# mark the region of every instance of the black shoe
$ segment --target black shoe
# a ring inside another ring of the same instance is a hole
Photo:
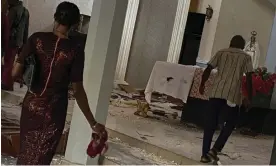
[[[205,156],[202,156],[200,162],[203,163],[211,163],[212,162],[211,158],[207,155],[203,155]]]
[[[211,160],[218,161],[219,161],[219,157],[216,155],[218,155],[216,150],[212,149],[208,152],[207,156],[208,155],[210,159],[211,157]]]

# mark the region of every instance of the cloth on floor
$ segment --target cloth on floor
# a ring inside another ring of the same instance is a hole
[[[186,103],[189,93],[193,79],[196,68],[199,68],[196,66],[188,66],[177,64],[170,63],[166,62],[157,61],[154,66],[146,88],[145,91],[145,98],[148,103],[152,102],[151,101],[151,96],[152,92],[157,92],[159,93],[168,95],[178,99],[180,99],[185,103]]]
[[[199,92],[199,89],[201,82],[202,75],[204,71],[204,68],[197,68],[194,75],[193,82],[189,96],[190,97],[196,98],[204,100],[209,100],[209,95],[208,95],[212,87],[215,76],[216,78],[217,70],[212,70],[212,71],[208,80],[206,81],[205,86],[205,92],[202,96]]]

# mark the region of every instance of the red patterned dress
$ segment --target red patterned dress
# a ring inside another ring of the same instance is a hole
[[[59,38],[51,32],[40,32],[32,35],[23,49],[17,61],[19,63],[24,64],[24,59],[29,55],[33,54],[37,57],[37,61],[40,75],[36,85],[32,88],[32,92],[27,92],[23,102],[21,119],[20,124],[20,151],[17,163],[19,165],[49,165],[55,153],[59,141],[62,135],[65,123],[68,101],[68,86],[70,82],[82,82],[83,78],[84,58],[84,51],[76,41],[71,39],[63,39]]]

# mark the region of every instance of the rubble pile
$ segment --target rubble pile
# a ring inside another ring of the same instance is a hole
[[[122,84],[118,84],[117,88],[113,90],[110,101],[111,105],[124,108],[127,107],[137,107],[137,111],[133,114],[146,118],[151,114],[155,116],[159,116],[176,119],[180,117],[183,106],[184,103],[180,100],[166,95],[157,93],[153,93],[152,97],[152,101],[150,104],[146,102],[144,92],[144,90],[136,90],[129,85]]]

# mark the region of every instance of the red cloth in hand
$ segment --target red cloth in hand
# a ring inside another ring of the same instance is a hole
[[[102,137],[100,137],[97,133],[93,133],[92,136],[92,140],[88,146],[87,151],[87,155],[91,157],[92,158],[96,157],[98,155],[103,155],[108,149],[107,141],[108,139],[108,135],[106,131],[102,134]]]

